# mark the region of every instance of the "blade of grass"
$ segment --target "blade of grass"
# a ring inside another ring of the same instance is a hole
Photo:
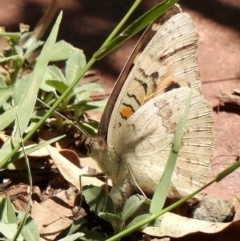
[[[144,28],[151,22],[164,13],[169,9],[177,2],[180,0],[165,0],[149,11],[143,15],[135,21],[120,34],[118,36],[102,46],[94,55],[94,58],[98,60],[102,58],[108,54],[124,42],[130,38]]]
[[[17,240],[26,222],[28,215],[30,211],[31,204],[32,188],[32,177],[30,169],[29,160],[26,154],[23,141],[21,136],[20,144],[23,150],[24,154],[25,161],[27,169],[28,177],[29,181],[28,198],[28,203],[23,219],[18,227],[17,231],[14,236],[12,240],[14,241]],[[18,114],[17,112],[16,121],[18,127],[20,131],[19,124]],[[22,134],[21,132],[20,135]]]
[[[177,126],[173,142],[165,168],[164,172],[163,172],[161,180],[159,182],[153,197],[150,207],[150,213],[154,214],[162,210],[164,204],[168,193],[171,181],[171,179],[175,166],[180,148],[181,148],[181,142],[185,129],[185,127],[190,107],[192,95],[192,89],[191,91],[185,105],[185,108],[182,116]]]
[[[100,49],[103,48],[107,47],[108,43],[114,38],[118,34],[120,30],[123,26],[134,11],[135,10],[142,0],[136,0],[128,12],[117,26],[112,32],[102,45]]]

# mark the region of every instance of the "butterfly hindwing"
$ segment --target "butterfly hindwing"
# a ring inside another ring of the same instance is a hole
[[[158,96],[152,99],[141,107],[125,122],[121,128],[121,132],[115,135],[116,142],[114,148],[117,154],[121,156],[122,164],[130,168],[136,182],[145,193],[153,193],[160,179],[166,164],[169,155],[177,125],[181,118],[191,90],[190,88],[182,87]],[[201,94],[197,91],[193,91],[193,96],[191,100],[190,108],[184,134],[175,169],[172,179],[172,187],[168,196],[175,197],[181,197],[194,191],[199,187],[203,186],[207,179],[209,171],[209,163],[212,153],[213,145],[212,122],[212,112],[210,107]],[[125,168],[125,177],[124,172],[119,176],[126,178],[128,175]]]

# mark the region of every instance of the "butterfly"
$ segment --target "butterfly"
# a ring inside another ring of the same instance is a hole
[[[103,114],[96,137],[87,138],[85,144],[89,151],[89,155],[95,159],[103,171],[109,176],[113,183],[113,187],[110,194],[116,205],[120,205],[125,200],[139,187],[145,194],[153,194],[164,170],[172,144],[177,125],[183,113],[188,97],[192,90],[192,96],[189,111],[181,146],[172,178],[168,198],[179,198],[191,193],[206,183],[212,154],[214,141],[212,129],[213,120],[211,107],[204,98],[202,93],[196,58],[198,35],[192,20],[188,14],[182,12],[179,6],[175,5],[166,13],[153,22],[146,30],[134,49],[113,89]]]

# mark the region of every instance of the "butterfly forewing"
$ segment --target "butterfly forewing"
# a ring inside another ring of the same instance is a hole
[[[123,123],[145,103],[152,98],[176,88],[185,87],[191,87],[199,90],[200,81],[198,75],[196,61],[196,52],[198,36],[192,21],[188,14],[184,13],[179,13],[172,17],[165,23],[161,26],[143,51],[136,58],[132,69],[122,88],[114,107],[110,120],[108,132],[107,142],[110,146],[114,139],[115,131],[120,130]],[[157,25],[155,22],[152,26]]]

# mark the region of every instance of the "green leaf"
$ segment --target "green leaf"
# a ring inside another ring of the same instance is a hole
[[[66,79],[63,73],[62,74],[62,70],[57,67],[58,66],[52,65],[50,66],[48,66],[46,71],[48,71],[51,77],[50,79],[62,81],[61,82],[67,83],[66,80]]]
[[[0,217],[0,223],[17,223],[17,218],[15,214],[15,211],[9,197],[8,196],[5,198],[0,198],[0,208],[1,212]]]
[[[56,96],[56,89],[47,83],[45,83],[49,80],[57,80],[61,82],[66,83],[66,81],[65,77],[62,72],[59,68],[53,65],[54,66],[48,66],[44,74],[41,84],[40,88],[45,91],[48,92],[53,92]]]
[[[49,53],[50,57],[50,61],[60,61],[68,59],[71,55],[75,53],[78,49],[74,47],[70,44],[66,42],[63,40],[59,41],[53,46],[53,47]]]
[[[69,85],[73,82],[76,77],[78,72],[83,69],[86,64],[86,59],[85,55],[84,55],[82,50],[77,50],[75,53],[70,56],[66,63],[66,68],[65,73],[66,71],[66,80],[68,85]]]
[[[114,230],[114,233],[118,233],[123,228],[124,222],[120,216],[115,214],[109,213],[105,213],[101,212],[97,215],[103,219],[109,223],[110,223]]]
[[[17,41],[19,39],[20,33],[18,32],[6,32],[0,31],[0,37],[3,37],[11,39],[15,41]]]
[[[106,240],[102,235],[101,236],[99,232],[91,231],[85,231],[84,233],[84,237],[80,239],[82,240],[91,241],[104,241]]]
[[[21,234],[24,239],[24,240],[33,241],[39,240],[40,236],[38,230],[38,226],[34,220],[32,219],[30,215],[28,215],[27,219],[21,231]],[[18,219],[21,220],[24,218],[25,214],[24,212],[20,212],[18,216]]]
[[[33,72],[31,76],[31,82],[30,80],[28,87],[27,85],[28,94],[27,94],[18,108],[19,108],[19,121],[20,129],[23,130],[21,133],[23,133],[27,126],[34,108],[36,100],[36,98],[44,73],[46,70],[48,63],[50,59],[50,53],[52,49],[55,44],[59,27],[59,26],[62,16],[61,12],[53,28],[49,37],[45,43],[41,52],[36,62]],[[20,133],[18,134],[20,137]]]
[[[0,63],[3,62],[8,61],[14,59],[22,58],[23,56],[23,54],[16,54],[18,55],[14,55],[7,57],[1,57],[0,59]]]
[[[141,195],[133,195],[127,200],[123,208],[123,210],[121,214],[123,221],[125,221],[135,213],[142,205],[146,199]]]
[[[27,49],[24,53],[24,58],[26,58],[30,56],[35,50],[44,44],[44,42],[39,40],[37,41],[35,41],[30,44]]]
[[[27,155],[35,151],[39,150],[39,149],[52,144],[65,137],[65,135],[62,135],[51,139],[47,141],[45,141],[39,144],[34,145],[36,146],[28,147],[26,146],[24,150],[26,151],[24,153],[23,150],[20,150],[17,152],[15,154],[12,158],[12,162],[13,162],[23,157],[24,157],[25,153]]]
[[[131,221],[126,227],[127,228],[128,228],[146,219],[147,218],[151,217],[151,214],[147,213],[149,214],[143,214],[138,216]],[[146,226],[149,224],[144,225]]]
[[[59,240],[57,241],[72,241],[79,240],[79,238],[84,237],[84,233],[78,232],[74,234],[73,234]]]
[[[102,93],[105,92],[104,88],[100,85],[96,83],[88,83],[83,85],[82,85],[75,88],[74,90],[74,94],[78,96],[77,97],[78,101],[84,100],[88,98],[89,98],[90,94],[93,92],[98,92]]]
[[[16,117],[16,111],[13,107],[12,109],[10,109],[6,111],[1,115],[0,116],[0,121],[1,119],[0,126],[0,131],[4,130],[7,127],[12,123],[13,123],[13,122]]]
[[[79,102],[76,104],[68,106],[68,110],[75,110],[77,109],[82,111],[83,112],[91,110],[95,110],[102,111],[104,109],[104,105],[98,105],[99,101],[98,103],[93,102],[89,103],[88,102],[92,100],[86,100],[84,101]]]
[[[7,85],[3,78],[2,77],[1,75],[0,78],[0,88],[7,87]]]
[[[2,104],[6,101],[12,96],[14,88],[14,86],[7,86],[5,87],[0,87],[0,106],[2,106]]]
[[[99,187],[94,186],[90,185],[92,186],[84,186],[83,188],[83,192],[82,192],[84,196],[86,201],[92,210],[96,213],[97,213],[104,210],[104,211],[115,214],[115,207],[113,202],[110,196],[105,194],[107,193],[102,189]],[[83,178],[87,178],[85,177],[80,177]]]
[[[17,230],[17,224],[15,223],[8,224],[2,223],[0,223],[0,233],[9,240],[10,239],[11,241],[13,237]],[[22,236],[19,236],[17,240],[17,241],[21,241],[23,240]]]
[[[62,94],[63,92],[64,94],[64,91],[68,88],[67,84],[66,84],[63,82],[56,80],[47,80],[46,83],[47,84],[52,87],[56,89],[56,90]]]

